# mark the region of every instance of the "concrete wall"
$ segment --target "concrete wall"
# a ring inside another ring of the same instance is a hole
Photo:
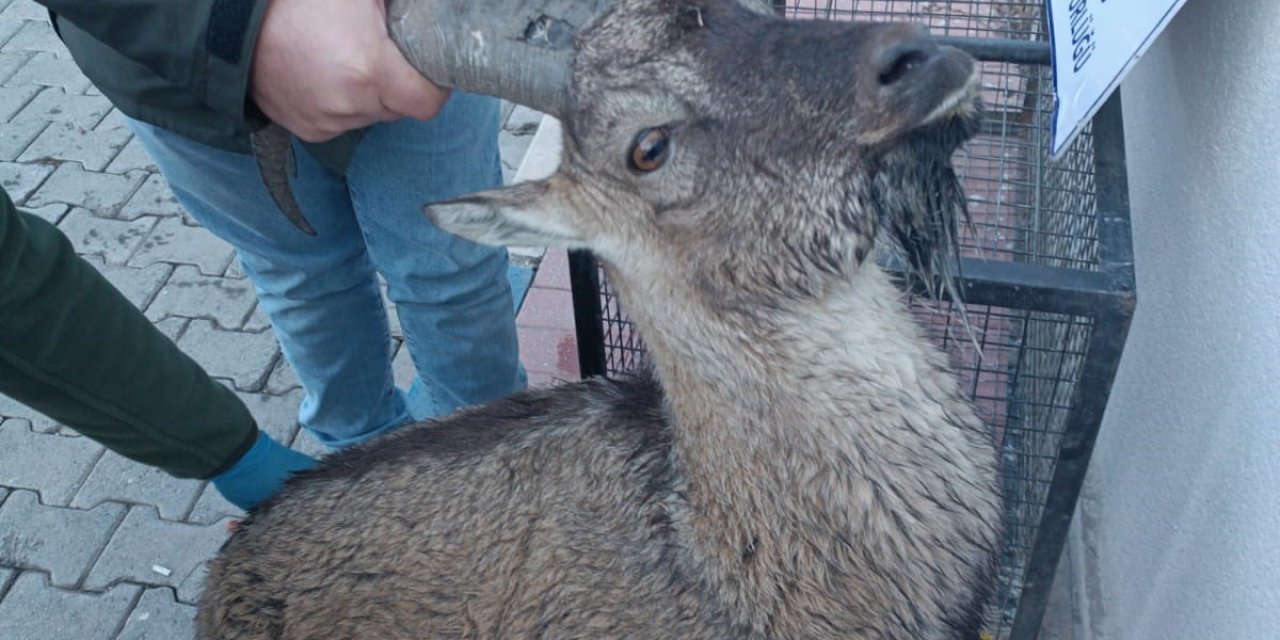
[[[1096,451],[1069,558],[1078,622],[1076,638],[1120,640],[1171,639],[1220,640],[1280,638],[1280,0],[1191,0],[1123,85],[1139,298],[1138,309]]]

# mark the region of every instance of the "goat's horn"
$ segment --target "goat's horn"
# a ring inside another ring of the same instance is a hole
[[[614,0],[387,0],[387,17],[390,36],[414,68],[440,86],[503,98],[555,116],[563,115],[566,103],[574,39],[579,31],[612,4]],[[309,235],[316,234],[299,209],[288,183],[291,150],[287,134],[274,125],[254,135],[254,149],[262,177],[272,198],[289,220]]]
[[[563,113],[567,95],[573,40],[579,31],[612,4],[611,0],[388,0],[388,26],[392,39],[416,68],[435,83],[469,92],[496,96],[557,116]]]

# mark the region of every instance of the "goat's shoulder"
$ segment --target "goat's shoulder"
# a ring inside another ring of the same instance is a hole
[[[362,476],[372,470],[402,464],[416,465],[426,460],[438,460],[464,463],[473,458],[502,455],[503,451],[538,445],[540,440],[579,436],[652,442],[665,437],[666,430],[659,385],[649,374],[608,379],[600,378],[528,390],[436,420],[428,420],[403,428],[384,437],[331,455],[315,470],[302,475],[312,479]]]

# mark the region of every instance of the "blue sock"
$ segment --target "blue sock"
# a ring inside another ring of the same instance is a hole
[[[248,510],[277,491],[292,473],[313,467],[317,463],[313,458],[288,448],[277,442],[264,432],[260,432],[253,446],[231,468],[211,479],[214,485],[224,498],[241,509]]]

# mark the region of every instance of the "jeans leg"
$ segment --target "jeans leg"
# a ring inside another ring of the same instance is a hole
[[[528,381],[520,362],[506,248],[482,246],[444,232],[428,222],[422,212],[425,204],[501,186],[501,172],[497,138],[500,124],[500,105],[496,99],[455,92],[437,117],[427,122],[404,120],[372,127],[348,168],[348,183],[371,257],[387,281],[418,375],[409,393],[411,410],[417,419],[445,414],[463,406],[481,403],[523,389]]]
[[[394,387],[390,361],[391,337],[373,266],[344,181],[323,168],[303,149],[296,147],[297,173],[292,183],[300,206],[319,233],[311,238],[290,225],[269,198],[252,157],[218,149],[141,122],[129,122],[154,159],[180,201],[198,222],[237,248],[243,268],[256,287],[262,309],[269,318],[285,354],[303,385],[305,396],[299,411],[299,423],[329,447],[347,446],[410,421],[405,396]]]

